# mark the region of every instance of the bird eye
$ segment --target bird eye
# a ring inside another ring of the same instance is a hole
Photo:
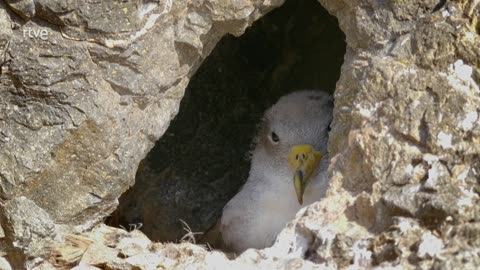
[[[278,136],[275,132],[272,132],[271,135],[271,139],[274,143],[278,143],[280,140]]]

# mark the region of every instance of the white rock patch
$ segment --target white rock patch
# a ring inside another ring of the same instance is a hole
[[[447,76],[448,81],[451,86],[466,93],[470,93],[470,88],[473,88],[476,93],[480,93],[480,89],[476,82],[472,79],[473,69],[471,66],[464,64],[463,60],[457,60],[455,63],[450,65],[449,70],[450,75]]]
[[[461,192],[462,190],[463,195],[457,202],[457,206],[459,207],[459,211],[462,215],[463,214],[467,211],[464,210],[466,210],[473,207],[475,202],[474,201],[478,200],[479,196],[471,189],[467,189],[463,187],[460,187]]]
[[[430,231],[428,231],[422,235],[422,239],[418,249],[418,253],[416,254],[421,258],[425,258],[428,254],[428,256],[433,257],[437,256],[441,251],[443,249],[444,245],[442,240],[432,235]]]
[[[471,78],[473,72],[473,68],[471,66],[464,64],[462,60],[458,60],[453,64],[454,66],[454,70],[456,74],[461,80],[465,81],[469,81]]]
[[[144,18],[145,15],[149,13],[157,7],[159,6],[159,3],[155,2],[151,2],[153,3],[146,3],[142,5],[138,13],[140,18]]]
[[[472,129],[479,116],[477,112],[475,111],[474,111],[466,114],[465,118],[460,122],[460,128],[464,129],[462,130],[467,130],[467,131]]]
[[[452,147],[452,135],[450,134],[444,133],[446,132],[441,131],[438,135],[437,137],[442,148],[447,149],[451,149]]]
[[[354,261],[353,265],[348,268],[350,269],[363,269],[369,265],[370,265],[372,258],[372,252],[368,250],[369,245],[367,240],[360,240],[356,242],[355,242],[353,246],[351,251],[353,256],[353,261]]]

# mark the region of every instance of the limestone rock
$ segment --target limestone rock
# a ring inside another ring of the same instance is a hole
[[[316,264],[299,258],[289,257],[287,258],[277,257],[271,253],[255,250],[249,250],[234,260],[230,260],[224,253],[216,251],[209,251],[204,247],[185,242],[180,244],[166,244],[150,243],[148,247],[144,252],[130,256],[124,254],[120,254],[122,238],[129,239],[134,242],[140,242],[146,238],[140,233],[135,233],[123,231],[105,226],[100,226],[95,228],[90,232],[81,235],[77,235],[77,238],[88,238],[92,243],[79,260],[70,262],[74,269],[96,269],[101,268],[126,270],[143,269],[156,269],[160,268],[171,269],[189,269],[193,267],[197,269],[271,269],[335,269],[330,266],[323,264]],[[108,243],[108,247],[102,239],[111,239],[112,237],[117,239]],[[59,249],[65,249],[65,246],[58,246]]]
[[[189,79],[224,33],[240,35],[249,24],[283,1],[139,1],[0,1],[0,223],[5,235],[0,241],[0,252],[14,269],[33,269],[38,265],[50,267],[48,252],[73,233],[82,233],[88,247],[77,256],[84,262],[105,268],[132,269],[136,257],[145,256],[172,269],[256,269],[357,269],[361,268],[450,269],[477,269],[480,265],[480,94],[479,1],[391,1],[359,0],[319,1],[335,17],[346,36],[347,50],[335,94],[335,108],[329,145],[331,183],[325,199],[301,210],[282,232],[273,247],[263,250],[249,250],[231,261],[221,252],[210,252],[200,246],[187,243],[164,245],[149,244],[153,254],[147,255],[126,251],[120,258],[119,240],[126,237],[142,238],[125,231],[102,226],[92,231],[117,205],[117,199],[133,182],[138,164],[163,134],[176,113]],[[101,251],[105,252],[101,258],[95,258]]]
[[[4,239],[2,241],[9,244],[12,248],[24,253],[31,254],[35,256],[45,256],[49,253],[44,249],[44,245],[55,236],[55,226],[53,221],[46,211],[27,198],[22,196],[11,200],[4,204],[0,212],[1,219],[7,221],[4,225],[4,227],[7,232]],[[10,258],[15,257],[14,255],[7,252]]]
[[[130,257],[139,254],[145,253],[149,247],[151,243],[151,241],[144,235],[139,231],[135,230],[131,232],[132,236],[133,237],[126,237],[120,240],[117,246],[118,249],[120,249],[122,255],[126,257]]]
[[[98,267],[104,266],[108,264],[115,264],[119,263],[118,255],[118,251],[102,244],[91,244],[88,248],[83,255],[79,265],[90,265]]]
[[[149,269],[157,269],[160,264],[161,264],[162,260],[158,255],[154,254],[138,254],[134,255],[125,260],[128,264],[132,265],[132,269],[146,270]]]
[[[77,266],[71,269],[74,270],[99,270],[101,269],[93,266],[80,265],[78,266]]]
[[[0,194],[3,216],[0,222],[7,236],[0,246],[1,250],[16,258],[15,268],[22,268],[25,260],[40,255],[29,249],[47,237],[55,237],[57,228],[62,233],[87,230],[100,222],[116,208],[118,197],[133,184],[135,172],[140,161],[165,131],[171,119],[177,114],[180,101],[190,77],[220,38],[227,33],[240,34],[255,20],[282,2],[244,1],[231,6],[217,1],[203,1],[190,5],[188,1],[70,1],[62,2],[38,0],[32,1],[13,1],[0,2]],[[27,215],[31,210],[36,221]]]
[[[35,2],[32,0],[6,0],[6,3],[18,14],[23,17],[27,19],[34,17],[36,11],[35,8]]]

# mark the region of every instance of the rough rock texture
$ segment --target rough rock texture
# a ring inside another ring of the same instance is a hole
[[[45,256],[42,241],[61,236],[63,231],[82,231],[98,223],[115,209],[119,196],[133,183],[137,166],[167,128],[170,121],[177,113],[180,101],[190,77],[221,37],[227,33],[239,35],[255,20],[274,7],[280,5],[283,1],[170,1],[58,1],[30,0],[0,2],[0,199],[0,224],[6,234],[0,241],[1,254],[8,253],[8,260],[19,269],[29,259],[29,266],[37,261],[32,257]]]
[[[224,253],[217,251],[210,251],[205,247],[186,242],[178,244],[167,243],[165,244],[152,242],[138,230],[127,232],[123,230],[102,225],[83,235],[67,235],[67,240],[53,248],[55,256],[37,266],[34,270],[46,269],[53,266],[78,270],[85,269],[129,269],[136,270],[159,269],[203,269],[207,270],[218,269],[249,269],[253,268],[266,269],[326,269],[321,266],[299,258],[287,258],[276,260],[264,258],[259,252],[252,250],[246,252],[232,262]]]
[[[316,262],[329,263],[343,269],[351,265],[380,268],[398,265],[405,269],[455,269],[459,268],[474,269],[479,267],[480,185],[480,89],[480,38],[478,28],[479,10],[478,1],[449,1],[445,4],[433,1],[319,1],[333,14],[338,17],[340,26],[346,35],[348,48],[340,79],[336,87],[334,119],[330,135],[329,150],[331,157],[330,174],[332,178],[328,197],[322,202],[312,206],[282,233],[276,246],[301,239],[308,239],[298,250],[301,255]]]
[[[327,198],[302,210],[280,235],[272,248],[248,251],[231,262],[219,252],[207,253],[204,249],[188,244],[179,256],[134,254],[142,245],[124,249],[129,265],[118,265],[118,256],[107,261],[95,257],[94,248],[102,249],[107,257],[120,252],[117,243],[105,244],[96,240],[78,255],[86,263],[101,269],[113,264],[120,269],[148,269],[137,264],[148,261],[158,266],[169,258],[172,268],[214,269],[256,267],[260,269],[338,268],[471,269],[480,267],[480,89],[480,9],[477,0],[438,1],[320,0],[326,9],[337,17],[346,37],[348,48],[335,94],[335,109],[329,149],[331,158],[330,174],[332,179]],[[17,270],[26,262],[28,268],[52,269],[54,263],[40,260],[46,256],[43,242],[75,227],[79,230],[89,228],[113,208],[119,195],[131,183],[138,163],[165,129],[176,110],[189,76],[224,32],[240,34],[247,25],[279,1],[197,1],[187,7],[186,1],[165,1],[158,4],[137,1],[85,3],[75,7],[50,1],[31,1],[0,2],[0,26],[0,48],[0,141],[1,225],[5,235],[1,241],[1,252]],[[48,40],[25,37],[23,29],[48,29]],[[36,16],[26,23],[12,12],[24,17]],[[106,24],[108,17],[116,17],[115,24]],[[89,10],[88,5],[106,5]]]
[[[247,178],[250,165],[248,155],[252,147],[252,140],[264,110],[286,93],[300,89],[322,89],[333,93],[345,52],[345,37],[339,28],[336,18],[328,14],[318,2],[310,0],[290,0],[257,21],[240,37],[226,36],[220,41],[192,78],[182,100],[179,113],[170,125],[166,132],[139,167],[134,186],[120,198],[120,205],[106,223],[116,227],[121,226],[128,228],[130,224],[142,224],[141,230],[154,241],[178,241],[186,234],[182,220],[195,232],[204,232],[217,221],[225,204],[233,197]]]

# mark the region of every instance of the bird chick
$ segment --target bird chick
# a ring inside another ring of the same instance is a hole
[[[315,91],[299,91],[284,96],[275,104],[265,112],[259,131],[255,140],[256,145],[252,155],[251,166],[248,179],[239,192],[228,203],[224,208],[220,224],[220,230],[224,243],[228,250],[239,253],[249,248],[262,248],[272,245],[277,235],[302,207],[324,198],[328,180],[326,173],[328,163],[327,146],[329,125],[331,121],[333,105],[332,97],[325,92]]]

